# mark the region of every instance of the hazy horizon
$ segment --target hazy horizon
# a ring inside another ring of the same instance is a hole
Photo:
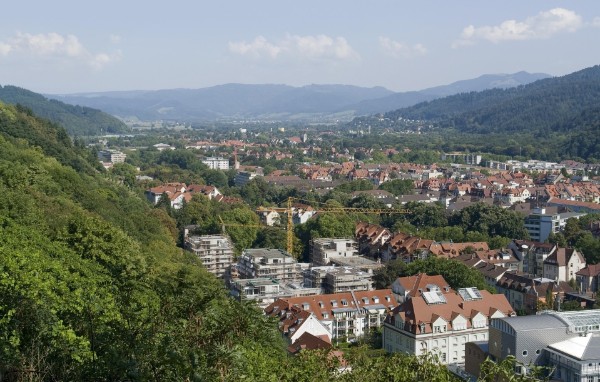
[[[510,74],[522,71],[560,76],[600,63],[600,52],[593,48],[600,39],[600,2],[526,1],[513,0],[495,3],[449,2],[383,2],[372,4],[334,0],[325,3],[312,0],[291,4],[271,0],[253,3],[229,1],[211,2],[180,1],[167,5],[157,2],[118,2],[111,0],[80,5],[63,0],[47,3],[25,0],[6,4],[2,13],[15,17],[5,17],[0,27],[0,84],[20,86],[39,93],[62,94],[119,91],[204,88],[227,84],[282,84],[296,87],[311,85],[351,85],[370,88],[380,86],[395,92],[419,90],[495,73]]]

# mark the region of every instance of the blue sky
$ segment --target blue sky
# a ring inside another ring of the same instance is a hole
[[[63,93],[118,90],[182,88],[198,88],[227,83],[273,83],[300,86],[310,84],[346,84],[362,86],[382,86],[395,91],[417,90],[492,73],[513,73],[521,70],[562,75],[600,63],[600,1],[576,1],[507,0],[499,1],[355,1],[351,0],[255,1],[142,1],[132,0],[48,1],[18,0],[2,4],[0,30],[0,85],[11,84],[46,93]]]

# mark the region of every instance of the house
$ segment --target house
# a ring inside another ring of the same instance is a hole
[[[491,319],[515,315],[515,312],[508,302],[505,296],[498,294],[492,294],[487,291],[481,291],[476,288],[461,288],[457,291],[446,287],[445,279],[442,284],[428,284],[414,292],[409,293],[406,300],[391,312],[385,319],[382,332],[384,349],[389,353],[399,352],[416,355],[433,354],[439,357],[440,362],[444,364],[465,363],[465,343],[470,342],[488,340],[488,326]]]
[[[332,349],[332,343],[327,341],[327,337],[318,337],[312,334],[305,330],[304,333],[298,337],[294,343],[288,346],[287,350],[291,355],[295,355],[304,350]]]
[[[539,309],[540,303],[548,303],[547,298],[548,293],[552,294],[552,300],[555,301],[564,299],[565,295],[574,291],[565,281],[557,281],[546,278],[541,278],[519,272],[512,271],[506,272],[497,280],[496,287],[498,293],[504,294],[513,308],[526,314],[535,314]]]
[[[327,329],[331,339],[340,340],[348,340],[361,337],[371,329],[380,327],[388,312],[397,306],[390,289],[368,291],[358,291],[279,299],[263,309],[266,315],[278,318],[281,323],[292,312],[300,310],[313,314]]]
[[[583,269],[579,270],[576,274],[576,282],[579,289],[581,293],[586,293],[590,292],[597,293],[599,288],[600,264],[587,264]]]
[[[303,310],[300,307],[292,306],[285,314],[283,318],[279,323],[279,329],[283,337],[291,344],[295,344],[297,340],[305,334],[309,334],[318,338],[324,338],[329,343],[331,343],[331,335],[327,329],[311,312]]]
[[[543,277],[553,280],[567,282],[574,280],[575,282],[577,272],[585,268],[586,264],[584,257],[574,248],[557,248],[557,250],[555,251],[544,260],[544,266]]]
[[[177,198],[180,194],[184,193],[187,187],[186,183],[168,183],[163,185],[151,188],[145,191],[145,194],[148,200],[153,204],[157,204],[160,200],[162,196],[166,194],[167,197],[172,201]]]
[[[381,257],[381,250],[385,243],[392,236],[389,230],[381,226],[364,222],[360,222],[356,224],[355,235],[359,245],[359,253],[364,254],[370,257],[377,258]]]

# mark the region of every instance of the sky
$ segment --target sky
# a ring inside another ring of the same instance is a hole
[[[20,0],[6,2],[0,10],[0,85],[16,85],[36,92],[58,94],[126,90],[147,90],[208,87],[227,83],[307,85],[312,84],[341,84],[368,87],[381,86],[394,91],[420,90],[482,75],[523,71],[561,76],[600,63],[600,0],[561,1],[539,0],[466,1],[418,0],[406,1],[304,0],[300,1],[222,0],[205,1],[105,0]]]

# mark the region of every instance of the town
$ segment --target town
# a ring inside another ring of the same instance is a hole
[[[291,355],[309,349],[345,349],[360,342],[389,353],[432,354],[454,374],[466,380],[479,378],[482,361],[489,358],[499,363],[512,355],[517,373],[526,375],[539,365],[549,368],[557,380],[600,376],[599,361],[582,355],[594,348],[595,332],[600,330],[600,314],[597,310],[600,251],[600,184],[597,165],[565,160],[559,163],[528,159],[497,159],[483,153],[421,151],[417,148],[385,146],[385,138],[367,148],[358,144],[343,148],[343,134],[370,139],[369,133],[325,131],[268,127],[252,134],[251,127],[233,127],[227,133],[213,134],[212,139],[194,139],[195,129],[163,129],[141,136],[109,137],[94,145],[104,168],[118,180],[142,191],[154,208],[164,208],[176,218],[194,211],[202,215],[180,220],[181,246],[198,256],[206,270],[222,280],[233,299],[251,301],[276,321]],[[449,280],[448,262],[475,277]],[[198,206],[210,203],[223,213],[217,217],[198,212]],[[332,220],[322,224],[345,224],[343,229],[322,229],[314,222],[327,216]],[[226,212],[240,207],[252,215],[239,219]],[[237,241],[241,232],[255,234],[242,245]],[[312,224],[314,230],[302,236],[302,227]],[[180,170],[199,168],[204,177],[194,179],[194,170]],[[157,167],[157,163],[171,166],[171,172]],[[412,157],[416,162],[395,161]],[[468,220],[463,214],[477,215]]]

